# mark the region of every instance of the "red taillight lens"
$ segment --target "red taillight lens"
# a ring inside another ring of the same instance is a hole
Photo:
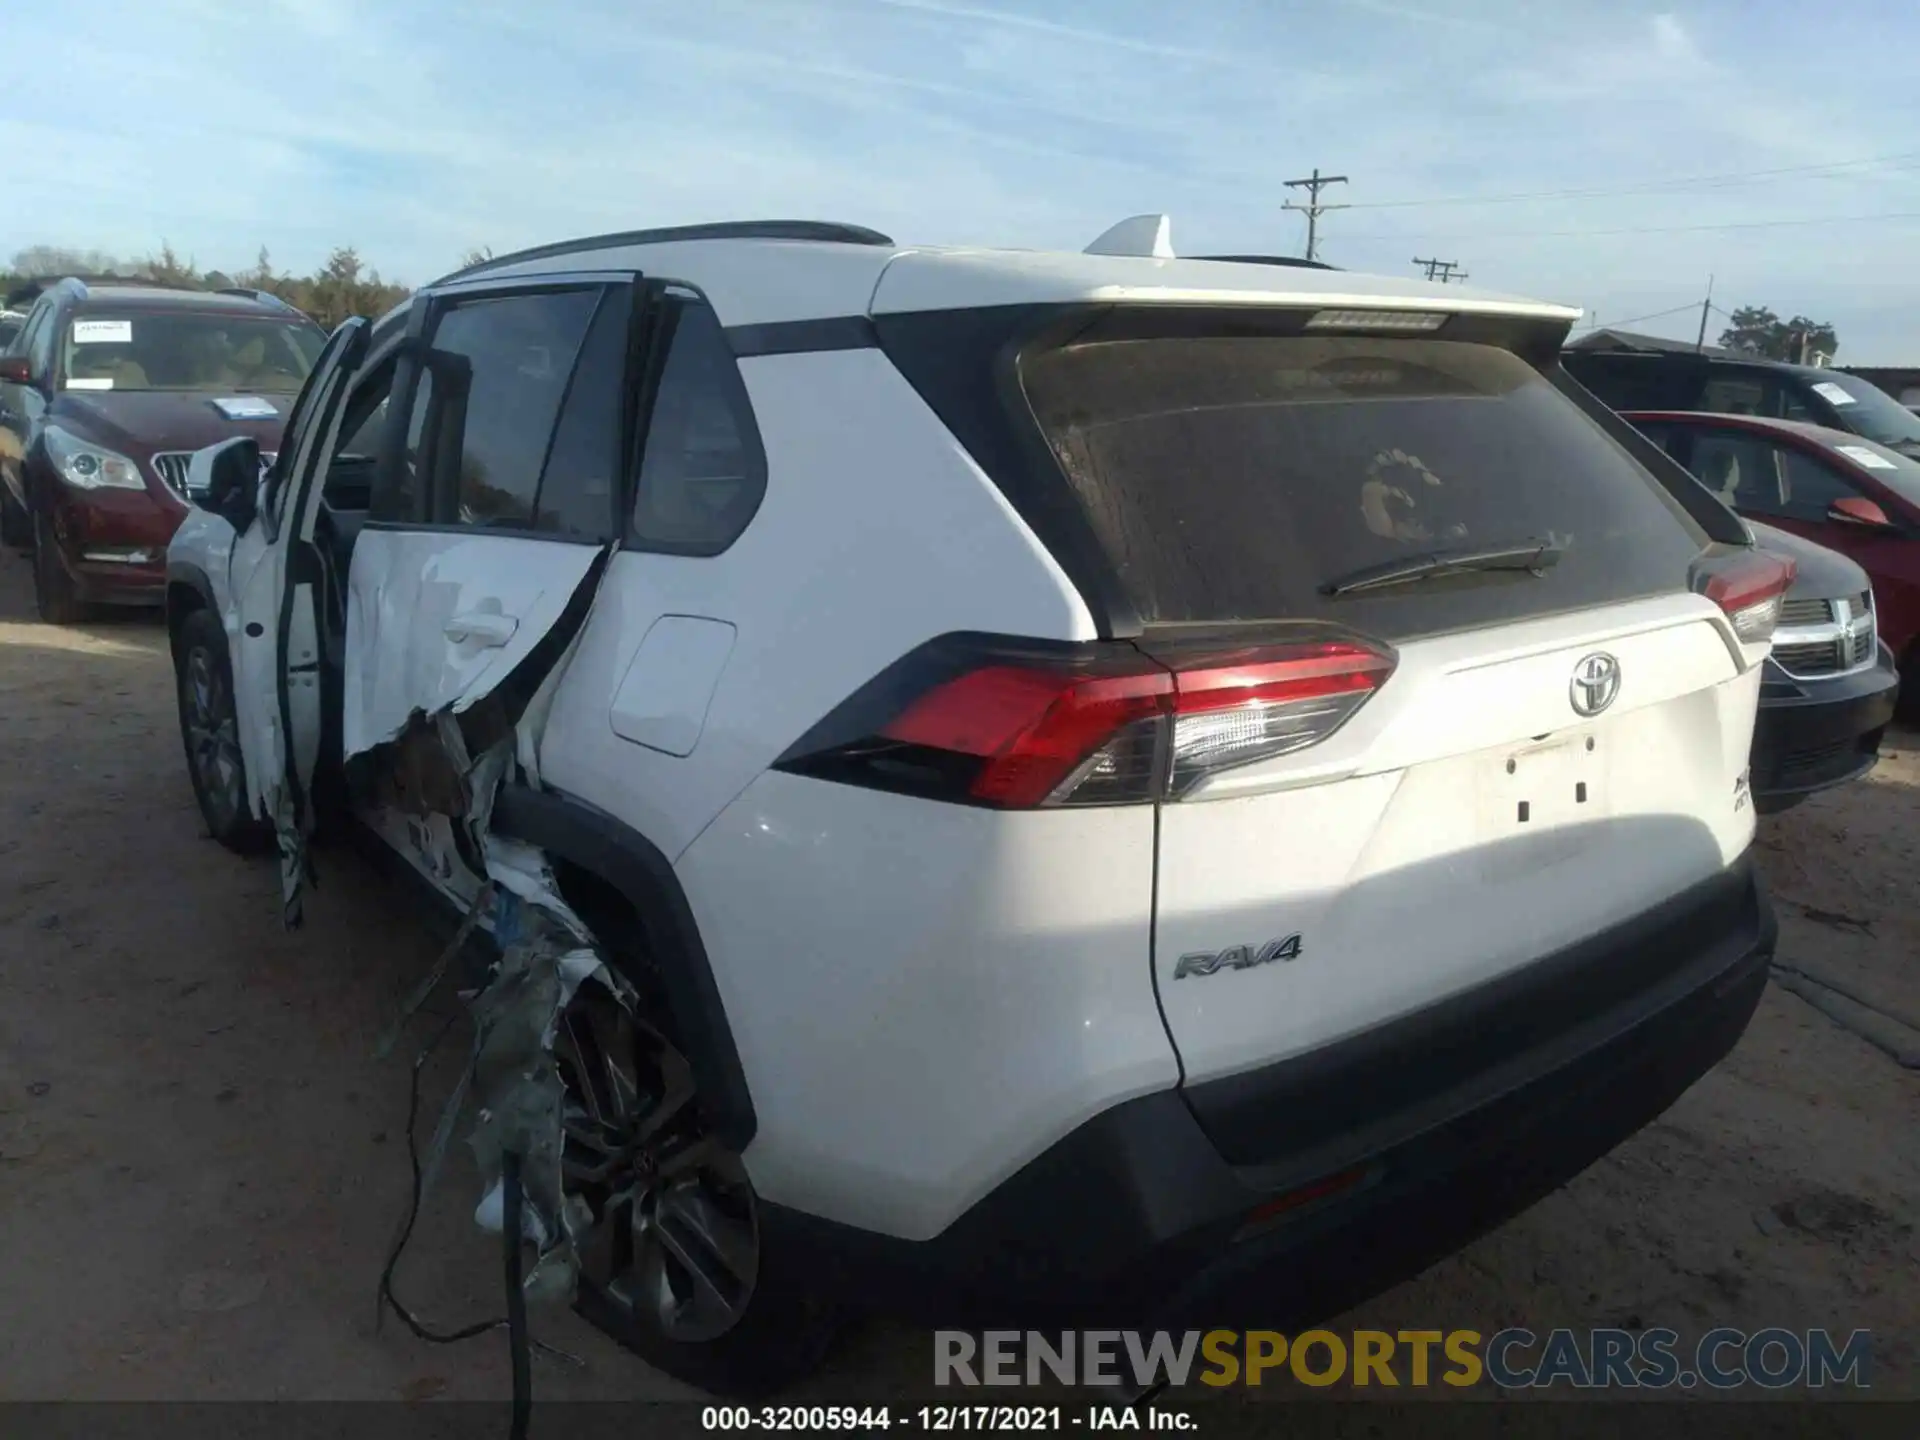
[[[1068,803],[1082,788],[1101,793],[1081,797],[1077,803],[1104,803],[1146,797],[1151,781],[1152,745],[1144,755],[1112,755],[1111,761],[1131,759],[1133,763],[1100,771],[1099,752],[1121,740],[1131,726],[1162,714],[1174,680],[1157,666],[1141,673],[1087,677],[1047,670],[997,665],[966,673],[920,698],[879,732],[887,739],[980,758],[983,762],[967,789],[974,800],[1009,808],[1040,806],[1065,788],[1054,803]]]
[[[1058,658],[958,638],[923,648],[877,679],[782,757],[781,768],[854,783],[1003,808],[1133,803],[1180,797],[1213,773],[1302,749],[1330,736],[1384,681],[1394,668],[1391,655],[1364,645],[1337,641],[1149,655],[1129,645],[1106,645]]]
[[[1784,596],[1793,583],[1797,573],[1794,561],[1755,550],[1742,552],[1701,569],[1697,578],[1697,589],[1726,612],[1737,636],[1745,643],[1760,644],[1770,639],[1780,616]]]

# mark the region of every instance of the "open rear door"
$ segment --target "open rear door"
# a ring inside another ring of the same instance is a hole
[[[239,597],[240,634],[233,637],[236,701],[252,806],[275,825],[282,861],[283,918],[290,928],[299,925],[301,891],[310,869],[306,844],[314,825],[310,789],[319,752],[321,732],[320,635],[321,559],[312,543],[324,475],[336,445],[350,383],[366,354],[371,322],[357,317],[344,322],[328,340],[291,413],[277,463],[262,478],[258,519],[236,543],[230,574]]]
[[[355,541],[349,589],[342,736],[349,769],[374,782],[374,823],[441,886],[459,897],[474,884],[477,855],[459,848],[449,822],[482,810],[488,799],[470,777],[484,750],[515,741],[522,716],[541,705],[584,618],[610,546],[617,542],[634,306],[634,276],[619,275],[462,285],[418,302],[396,385],[390,456],[369,520]],[[522,764],[532,764],[532,746],[514,744]]]

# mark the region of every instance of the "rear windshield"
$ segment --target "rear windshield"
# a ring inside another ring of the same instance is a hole
[[[316,326],[297,321],[216,311],[179,311],[120,313],[88,311],[73,319],[64,338],[61,368],[66,390],[202,391],[229,393],[297,393],[327,338]]]
[[[1344,622],[1391,640],[1683,589],[1704,538],[1649,475],[1528,363],[1497,347],[1429,339],[1238,337],[1117,340],[1071,346],[1022,357],[1021,379],[1042,431],[1146,623],[1310,618]],[[1342,596],[1324,595],[1322,586],[1374,567],[1428,554],[1545,542],[1563,548],[1558,563],[1538,576],[1521,572],[1459,574]]]

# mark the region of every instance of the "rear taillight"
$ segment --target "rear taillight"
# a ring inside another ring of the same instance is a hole
[[[1176,664],[1168,793],[1177,797],[1220,770],[1290,753],[1319,742],[1345,722],[1390,675],[1394,661],[1385,653],[1353,642],[1340,641],[1249,650],[1228,656],[1199,657],[1187,664]]]
[[[1386,679],[1394,666],[1390,654],[1343,639],[1182,653],[1157,659],[1123,643],[1054,654],[956,638],[936,642],[909,656],[814,729],[778,762],[783,770],[996,808],[1110,805],[1178,798],[1218,772],[1304,749],[1332,735]]]
[[[1763,644],[1771,638],[1779,618],[1785,594],[1794,582],[1797,570],[1792,560],[1750,549],[1703,564],[1696,573],[1696,588],[1726,613],[1738,639],[1747,644]]]

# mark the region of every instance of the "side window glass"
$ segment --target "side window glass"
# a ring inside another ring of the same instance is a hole
[[[701,297],[674,292],[662,328],[667,348],[646,425],[627,542],[634,548],[690,555],[715,555],[728,547],[745,529],[760,505],[766,486],[766,462],[745,386],[717,316]]]
[[[1783,468],[1784,490],[1782,513],[1802,520],[1824,521],[1834,500],[1860,494],[1829,465],[1798,450],[1783,448],[1780,453]]]
[[[56,320],[57,308],[52,302],[45,302],[36,319],[30,319],[25,347],[33,377],[43,383],[52,379],[56,335],[60,327]]]
[[[342,427],[345,437],[330,459],[323,484],[323,494],[329,506],[338,510],[366,511],[371,507],[375,468],[385,436],[396,363],[391,357],[358,382],[348,400]]]
[[[616,536],[615,503],[621,464],[621,437],[631,303],[629,291],[609,289],[600,302],[573,371],[537,492],[533,528],[543,532],[602,541]]]
[[[390,394],[396,367],[394,360],[388,360],[372,375],[361,381],[349,402],[347,416],[343,426],[348,432],[334,459],[372,459],[378,455],[384,435],[390,408]]]
[[[1819,422],[1812,409],[1806,402],[1803,390],[1798,385],[1782,384],[1778,388],[1778,408],[1776,412],[1780,417],[1791,421],[1815,423]]]
[[[1703,389],[1699,409],[1711,413],[1745,415],[1766,415],[1766,384],[1750,372],[1735,370],[1713,372]]]
[[[13,355],[27,355],[46,313],[46,302],[38,302],[29,312],[7,352]]]
[[[424,381],[410,417],[409,454],[417,455],[424,439],[430,452],[429,483],[434,520],[483,527],[531,529],[540,478],[569,378],[600,294],[598,288],[481,298],[457,304],[440,318],[431,340],[432,395]]]
[[[1778,514],[1781,506],[1780,483],[1773,446],[1751,437],[1730,432],[1702,431],[1694,437],[1691,468],[1696,477],[1726,505],[1742,512]]]

